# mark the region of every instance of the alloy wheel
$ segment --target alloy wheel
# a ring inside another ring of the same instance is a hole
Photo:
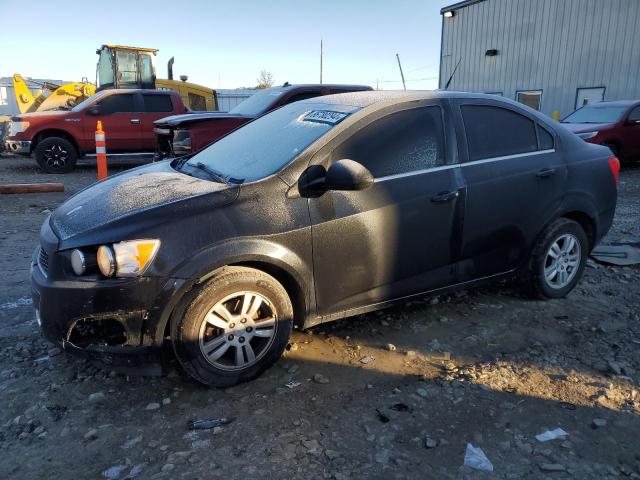
[[[576,275],[580,265],[582,252],[579,239],[573,234],[566,233],[558,237],[551,245],[545,257],[544,272],[545,283],[551,288],[556,289],[561,289],[569,285]]]
[[[246,368],[255,363],[268,351],[274,339],[276,327],[277,313],[273,304],[264,296],[255,292],[239,291],[228,296],[217,302],[207,313],[204,317],[200,328],[199,339],[200,351],[209,363],[218,368],[225,370],[237,370]]]
[[[61,146],[57,144],[55,144],[43,151],[43,155],[47,165],[54,168],[58,168],[63,169],[66,165],[69,156],[69,152]]]

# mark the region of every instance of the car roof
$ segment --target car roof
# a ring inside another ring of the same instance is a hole
[[[640,104],[640,100],[619,100],[615,101],[603,101],[587,105],[593,108],[602,108],[612,106],[631,106],[636,104]]]
[[[307,103],[334,105],[345,105],[362,108],[368,107],[375,104],[384,103],[392,104],[413,101],[441,98],[449,98],[484,99],[491,98],[500,100],[505,103],[513,104],[522,107],[523,105],[514,101],[501,96],[485,94],[453,91],[436,90],[414,91],[363,91],[329,95],[305,100],[301,101]]]
[[[326,88],[334,90],[344,90],[351,91],[355,90],[359,91],[366,90],[370,91],[373,87],[365,85],[335,84],[322,84],[291,84],[271,87],[264,90],[269,91],[278,91],[283,92],[291,90],[300,89],[315,89]]]

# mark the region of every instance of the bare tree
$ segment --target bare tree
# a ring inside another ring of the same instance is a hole
[[[261,70],[259,76],[257,79],[258,85],[255,87],[259,89],[264,89],[269,88],[273,86],[273,76],[270,72],[266,70]]]

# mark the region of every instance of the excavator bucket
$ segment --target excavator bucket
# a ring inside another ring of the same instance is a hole
[[[16,99],[20,112],[21,113],[35,112],[44,99],[43,95],[39,94],[35,96],[32,94],[25,81],[21,76],[21,75],[17,73],[13,75],[13,86]]]

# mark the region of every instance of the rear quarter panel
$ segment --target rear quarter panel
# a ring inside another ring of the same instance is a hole
[[[576,137],[574,142],[571,137],[566,143],[565,156],[568,164],[567,191],[562,207],[562,213],[579,212],[587,213],[595,225],[595,245],[606,234],[611,226],[617,202],[617,190],[608,160],[613,155],[608,147],[589,144]]]

